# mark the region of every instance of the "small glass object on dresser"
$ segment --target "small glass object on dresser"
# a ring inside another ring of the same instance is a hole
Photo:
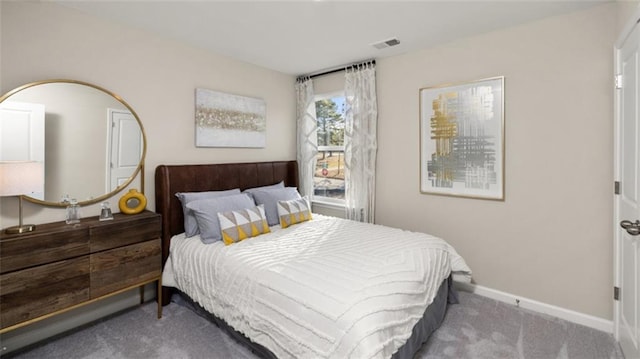
[[[99,217],[99,221],[113,220],[113,215],[110,207],[109,206],[109,202],[106,201],[101,204],[101,212]]]
[[[80,207],[76,199],[75,198],[70,200],[68,205],[66,208],[66,223],[69,224],[79,223],[80,221]]]

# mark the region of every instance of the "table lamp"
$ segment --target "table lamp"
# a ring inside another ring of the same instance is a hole
[[[42,162],[28,161],[4,161],[0,163],[0,196],[18,196],[19,200],[19,225],[4,229],[7,234],[25,233],[35,230],[35,225],[30,224],[24,225],[22,215],[22,195],[26,195],[43,191],[44,181],[44,167]]]

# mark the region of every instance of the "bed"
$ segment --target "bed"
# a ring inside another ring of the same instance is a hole
[[[159,165],[155,171],[156,199],[156,212],[162,215],[163,281],[163,304],[169,304],[172,293],[177,291],[237,340],[248,346],[263,358],[412,358],[429,336],[442,322],[448,304],[456,301],[451,279],[454,272],[468,279],[471,272],[462,259],[446,242],[432,236],[381,226],[356,222],[309,213],[309,218],[271,226],[266,233],[226,246],[220,241],[204,244],[204,233],[189,237],[185,235],[183,205],[175,194],[239,189],[244,190],[281,183],[286,187],[298,187],[298,170],[296,161],[190,165]],[[301,203],[298,199],[279,203]]]

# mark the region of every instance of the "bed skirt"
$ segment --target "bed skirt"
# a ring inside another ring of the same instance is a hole
[[[448,304],[454,304],[458,303],[458,297],[453,284],[452,276],[449,277],[443,281],[439,288],[436,296],[433,301],[427,308],[422,318],[416,323],[407,342],[392,355],[392,359],[410,359],[414,357],[416,353],[428,339],[433,332],[439,327],[444,319]],[[230,326],[223,320],[205,310],[203,307],[196,303],[186,294],[176,289],[179,298],[174,297],[174,301],[179,304],[187,306],[199,315],[211,321],[242,345],[246,346],[255,354],[261,358],[268,359],[278,359],[270,350],[263,346],[253,342],[241,333]]]

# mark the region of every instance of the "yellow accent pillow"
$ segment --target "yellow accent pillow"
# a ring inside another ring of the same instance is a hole
[[[306,221],[311,220],[312,216],[309,203],[307,197],[285,201],[279,201],[277,205],[278,214],[280,221],[281,228],[286,228],[292,225]]]
[[[226,246],[251,237],[255,237],[262,234],[271,232],[270,231],[266,218],[264,207],[261,205],[255,207],[242,210],[223,212],[217,213],[220,224],[222,239]]]

